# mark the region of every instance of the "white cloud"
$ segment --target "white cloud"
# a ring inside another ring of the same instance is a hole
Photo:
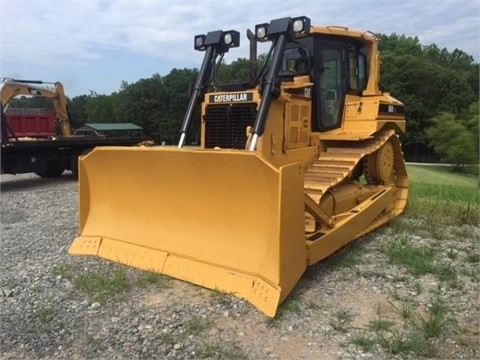
[[[435,43],[441,48],[446,47],[451,51],[458,48],[478,58],[479,18],[479,0],[460,0],[454,1],[426,0],[421,2],[414,0],[395,1],[391,0],[347,0],[331,2],[286,0],[281,1],[225,0],[221,1],[181,0],[176,1],[82,0],[65,1],[53,0],[1,0],[0,5],[0,55],[2,64],[0,72],[14,73],[19,63],[33,68],[38,65],[62,69],[64,74],[70,66],[72,73],[75,66],[93,66],[100,61],[119,62],[112,55],[126,54],[129,58],[148,59],[185,67],[199,67],[202,55],[193,51],[193,38],[195,34],[221,29],[225,30],[236,29],[242,33],[242,48],[229,55],[229,59],[247,56],[248,46],[244,31],[256,24],[280,17],[306,15],[311,17],[313,23],[320,25],[339,25],[386,34],[395,33],[418,37],[424,45]],[[123,80],[119,78],[115,86]]]
[[[472,50],[466,41],[478,34],[478,2],[467,0],[463,5],[457,1],[413,1],[395,2],[366,1],[308,2],[286,1],[278,3],[271,1],[175,1],[106,1],[102,0],[52,1],[4,0],[2,12],[2,53],[9,61],[34,62],[68,61],[73,62],[91,61],[98,58],[111,48],[160,58],[179,59],[190,57],[191,40],[196,33],[221,28],[236,28],[244,33],[247,27],[252,28],[256,23],[267,21],[272,18],[308,14],[315,22],[352,26],[383,33],[393,32],[418,35],[420,39],[429,43],[437,41],[447,45],[445,39],[451,43],[450,48],[465,46]]]

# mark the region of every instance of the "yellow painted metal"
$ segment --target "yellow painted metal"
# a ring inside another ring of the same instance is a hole
[[[387,188],[379,187],[377,194],[359,204],[358,206],[343,214],[339,214],[336,226],[328,231],[322,238],[316,241],[307,241],[308,255],[308,264],[312,265],[334,253],[353,239],[358,238],[358,234],[360,230],[365,228],[367,224],[372,223],[379,214],[390,206],[393,202],[394,193],[393,188]]]
[[[312,120],[315,99],[308,96],[313,85],[309,76],[300,76],[282,83],[280,96],[270,105],[264,134],[259,138],[255,152],[236,150],[181,149],[160,147],[142,148],[98,148],[80,160],[80,234],[68,251],[72,254],[95,255],[135,267],[164,274],[202,286],[230,293],[246,299],[269,316],[274,316],[278,306],[294,287],[306,268],[333,253],[349,242],[366,234],[403,212],[407,202],[408,180],[398,135],[406,131],[403,111],[381,111],[386,105],[401,108],[403,104],[378,88],[380,66],[377,48],[378,37],[369,32],[358,32],[342,27],[312,27],[312,32],[346,36],[363,40],[368,50],[369,66],[368,84],[361,94],[345,94],[341,127],[323,131],[314,131]],[[249,90],[251,102],[258,105],[262,99],[257,88]],[[202,106],[202,114],[206,114],[207,106],[218,106],[207,93]],[[201,146],[206,147],[206,121],[202,119]],[[361,173],[367,179],[368,185],[358,182]]]
[[[69,249],[70,254],[95,255],[138,268],[164,274],[209,288],[231,293],[248,300],[267,315],[274,316],[279,304],[293,288],[306,268],[306,252],[304,236],[304,196],[302,167],[297,163],[275,168],[255,152],[178,149],[105,147],[95,149],[80,160],[80,233]]]
[[[54,82],[54,88],[51,88],[17,81],[13,79],[9,79],[0,84],[0,99],[3,105],[6,106],[10,100],[19,95],[36,96],[47,98],[51,100],[55,109],[56,117],[62,132],[62,136],[67,137],[73,136],[67,107],[68,105],[68,101],[64,91],[63,85],[59,82]],[[35,81],[34,83],[38,82],[43,83],[40,81]]]

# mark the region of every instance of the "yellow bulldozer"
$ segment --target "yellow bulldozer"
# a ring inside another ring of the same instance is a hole
[[[218,69],[226,52],[239,45],[240,34],[236,31],[214,31],[194,37],[194,48],[206,52],[184,117],[178,147],[98,147],[80,160],[79,192],[80,210],[80,234],[71,245],[68,253],[78,255],[94,255],[137,268],[162,274],[244,298],[270,317],[274,317],[279,305],[293,289],[307,267],[329,256],[346,244],[370,232],[403,212],[407,202],[408,180],[399,138],[406,128],[403,104],[379,87],[380,62],[376,34],[335,26],[312,26],[307,16],[277,19],[256,26],[254,33],[249,30],[251,75],[248,81],[222,85],[218,80]],[[201,106],[201,147],[184,147],[191,124]],[[256,61],[258,42],[272,43],[262,66]]]

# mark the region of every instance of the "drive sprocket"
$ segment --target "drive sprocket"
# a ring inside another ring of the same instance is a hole
[[[366,179],[369,184],[386,184],[391,183],[394,179],[395,172],[394,171],[394,153],[393,144],[388,140],[381,148],[366,157],[364,163],[364,174]]]

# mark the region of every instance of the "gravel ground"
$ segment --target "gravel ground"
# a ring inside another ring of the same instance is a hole
[[[441,334],[427,339],[433,350],[427,356],[444,359],[479,359],[478,246],[479,228],[466,228],[450,230],[453,235],[438,242],[427,237],[414,237],[415,243],[440,246],[438,261],[444,262],[458,275],[448,281],[429,274],[417,277],[412,276],[401,267],[387,264],[384,248],[393,238],[393,227],[387,227],[370,235],[331,258],[308,269],[294,291],[281,307],[276,319],[269,319],[244,300],[164,277],[153,277],[143,272],[97,258],[68,256],[67,250],[77,231],[77,182],[67,173],[58,179],[44,179],[27,174],[14,176],[1,175],[0,347],[0,359],[191,359],[200,358],[225,359],[372,359],[421,358],[421,351],[402,350],[394,346],[395,337],[408,337],[407,324],[400,315],[410,311],[425,320],[430,309],[440,302],[449,308]],[[102,297],[83,288],[82,281],[88,281],[92,282],[117,276],[122,289]]]

